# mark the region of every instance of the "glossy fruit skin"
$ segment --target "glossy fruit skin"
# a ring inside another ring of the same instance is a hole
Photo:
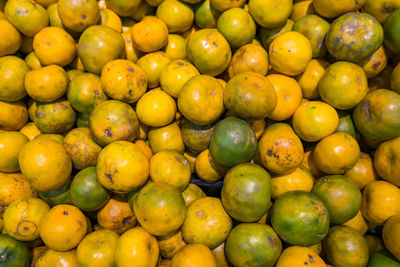
[[[194,18],[197,25],[201,28],[215,28],[217,25],[217,20],[221,13],[214,8],[210,3],[210,0],[204,0],[197,3],[194,7]]]
[[[337,224],[341,224],[355,217],[360,209],[361,205],[361,193],[359,189],[350,181],[346,177],[339,175],[334,175],[330,176],[326,176],[319,179],[315,182],[312,192],[315,194],[324,202],[328,209],[330,215],[331,223]]]
[[[196,175],[202,180],[206,182],[211,183],[221,180],[226,172],[227,172],[227,168],[226,168],[215,163],[215,162],[211,156],[210,153],[209,149],[205,149],[196,157],[195,162],[195,167],[194,165]]]
[[[198,186],[192,183],[189,183],[189,184],[183,192],[181,193],[183,198],[185,202],[186,207],[187,207],[193,202],[198,199],[206,197],[206,195],[202,189]]]
[[[0,101],[0,130],[13,131],[20,130],[26,123],[28,119],[28,112],[25,104],[21,101],[12,102],[4,101]]]
[[[326,254],[327,259],[333,264],[338,267],[353,266],[366,266],[368,262],[369,256],[368,247],[365,238],[359,233],[355,230],[347,226],[335,226],[330,229],[328,234],[323,243],[324,250]]]
[[[391,217],[385,222],[382,232],[383,240],[385,245],[390,252],[399,260],[400,256],[400,251],[398,247],[397,242],[400,232],[400,215],[396,215]]]
[[[124,41],[121,35],[114,30],[106,26],[94,25],[86,29],[81,35],[79,39],[78,46],[78,54],[81,61],[85,69],[89,72],[100,74],[102,69],[109,61],[120,58],[124,51]]]
[[[50,208],[43,200],[36,198],[30,198],[26,199],[20,199],[13,202],[9,205],[4,213],[3,218],[4,228],[10,236],[17,240],[24,241],[31,241],[39,238],[39,229],[41,221],[50,209]]]
[[[390,0],[381,0],[375,1],[371,0],[367,0],[365,4],[362,9],[363,11],[372,15],[381,23],[384,23],[393,12],[400,8],[400,3],[396,1]]]
[[[282,34],[275,38],[272,42],[269,48],[270,62],[272,68],[280,73],[291,76],[299,75],[305,70],[308,64],[312,58],[312,49],[310,41],[306,37],[300,33],[294,31],[290,31]]]
[[[300,190],[304,191],[311,192],[314,182],[314,178],[310,171],[305,166],[301,165],[301,166],[297,168],[293,171],[287,174],[277,175],[272,175],[271,183],[272,187],[271,194],[272,199],[278,199],[282,195],[288,191],[296,190]]]
[[[225,176],[221,194],[221,200],[224,207],[233,218],[242,222],[253,222],[259,220],[267,211],[271,202],[271,179],[268,173],[261,167],[255,164],[246,163],[237,165],[229,170]]]
[[[166,151],[161,151],[152,156],[150,160],[150,177],[152,181],[157,182],[165,182],[177,188],[181,192],[185,190],[190,181],[191,176],[191,172],[188,160],[181,154],[175,151],[164,150]]]
[[[400,112],[400,95],[390,90],[384,89],[378,89],[367,94],[367,95],[356,107],[353,112],[353,118],[355,125],[361,134],[366,137],[372,139],[387,140],[395,137],[400,134],[400,118],[398,115]]]
[[[266,128],[259,142],[258,151],[262,165],[268,170],[278,174],[284,174],[289,173],[296,169],[302,162],[304,155],[304,149],[300,139],[289,125],[284,123],[276,123]]]
[[[188,244],[181,249],[176,253],[172,259],[171,266],[190,267],[218,267],[216,260],[211,251],[208,247],[202,244]]]
[[[117,31],[117,32],[121,32],[122,30],[122,22],[120,18],[115,12],[108,8],[101,8],[100,11],[100,17],[101,25],[107,26]]]
[[[126,59],[136,64],[138,60],[138,59],[141,55],[141,52],[135,48],[133,47],[131,33],[130,31],[124,32],[123,30],[122,34],[121,34],[124,40],[125,44],[125,49]]]
[[[30,140],[32,140],[38,136],[42,134],[38,128],[36,126],[34,122],[28,122],[18,131],[23,134]],[[33,119],[34,117],[34,112],[32,117]],[[31,115],[30,116],[31,118]]]
[[[173,98],[164,91],[159,89],[152,89],[145,93],[139,100],[136,105],[136,109],[137,115],[140,121],[144,124],[151,127],[158,127],[165,126],[169,124],[175,119],[176,111],[177,111],[176,104]]]
[[[126,141],[117,141],[108,145],[100,152],[96,168],[97,176],[101,184],[106,188],[117,193],[126,193],[136,189],[145,183],[149,175],[149,163],[144,153],[133,143]]]
[[[155,128],[151,128],[148,133],[148,139],[150,144],[151,150],[156,153],[163,150],[174,150],[180,153],[184,153],[185,149],[181,134],[181,131],[179,127],[176,123],[172,123],[166,126]]]
[[[21,173],[12,173],[8,174],[6,173],[0,172],[0,182],[2,186],[0,189],[0,206],[7,206],[11,204],[14,200],[29,198],[33,196],[33,191],[31,187],[29,182],[23,177]]]
[[[147,86],[150,88],[155,88],[159,86],[160,82],[160,78],[162,69],[171,61],[169,57],[166,53],[159,51],[155,51],[157,52],[148,53],[140,58],[139,59],[137,63],[137,64],[144,72],[146,76],[148,81]]]
[[[104,205],[108,200],[111,194],[111,193],[104,188],[102,186],[99,182],[96,173],[96,167],[89,167],[82,170],[76,174],[71,183],[70,188],[70,197],[72,204],[78,207],[83,211],[94,211],[98,209]]]
[[[265,76],[267,73],[269,65],[268,54],[266,50],[262,47],[258,45],[252,44],[247,44],[242,46],[233,54],[232,59],[229,65],[228,69],[229,77],[232,78],[237,74],[243,72],[249,71],[261,74],[261,75]]]
[[[194,65],[185,60],[173,60],[164,67],[161,71],[160,75],[160,79],[161,89],[168,93],[171,97],[178,97],[180,91],[185,83],[192,77],[196,76],[200,74]]]
[[[187,45],[188,59],[191,60],[201,73],[204,74],[214,76],[221,74],[228,66],[232,56],[231,50],[229,44],[222,34],[221,34],[215,29],[204,29],[194,32],[189,39]]]
[[[290,191],[285,193],[276,200],[272,208],[271,217],[271,225],[280,237],[281,239],[290,244],[306,246],[313,245],[323,240],[323,238],[328,234],[330,219],[330,215],[326,206],[316,195],[310,192],[300,191]]]
[[[350,62],[341,61],[331,64],[326,70],[319,83],[318,88],[321,98],[327,103],[338,109],[347,110],[352,108],[362,101],[369,91],[368,86],[367,78],[362,68]]]
[[[238,48],[242,46],[251,42],[254,37],[256,33],[256,25],[253,19],[249,13],[241,8],[232,8],[222,13],[218,19],[217,26],[218,31],[224,36],[231,46],[233,48]]]
[[[324,57],[327,52],[326,45],[324,41],[330,25],[327,21],[320,17],[316,15],[308,15],[301,18],[293,24],[293,30],[303,34],[307,38],[309,39],[311,44],[312,50],[312,57],[315,58]]]
[[[336,132],[342,132],[346,133],[350,135],[358,141],[360,137],[359,132],[357,131],[355,126],[353,122],[351,114],[350,114],[346,112],[339,112],[339,122]]]
[[[76,250],[72,250],[63,252],[57,251],[50,249],[46,249],[48,250],[43,251],[38,257],[35,264],[36,267],[57,266],[77,267],[79,266],[76,258]]]
[[[178,95],[177,104],[180,111],[185,117],[194,123],[200,125],[207,125],[217,120],[222,114],[224,110],[223,97],[223,88],[219,82],[213,77],[206,75],[199,75],[191,78],[183,85]]]
[[[8,267],[25,267],[29,266],[29,250],[27,244],[23,242],[16,240],[9,236],[5,234],[0,234],[0,254],[4,256],[0,258],[0,262],[1,266]]]
[[[85,127],[80,127],[72,130],[66,135],[63,141],[65,149],[71,158],[74,168],[79,170],[88,167],[96,165],[98,156],[102,148],[96,143],[94,141],[91,135],[89,128]]]
[[[320,97],[318,89],[318,85],[320,80],[323,76],[325,72],[325,70],[329,65],[328,61],[322,60],[318,60],[314,59],[310,61],[305,70],[302,74],[296,77],[297,80],[302,90],[303,96],[308,99],[316,99]]]
[[[134,202],[134,211],[136,216],[142,227],[152,234],[158,236],[162,236],[170,234],[178,230],[185,220],[186,212],[186,207],[183,198],[180,193],[180,191],[171,185],[166,183],[153,182],[143,187],[139,192]]]
[[[400,264],[398,260],[389,252],[385,250],[381,251],[379,251],[372,254],[370,256],[368,264],[368,267],[381,267],[385,266],[390,267],[396,267],[400,266]]]
[[[154,16],[146,16],[138,23],[132,26],[131,32],[132,42],[134,47],[143,52],[154,52],[159,50],[167,44],[168,40],[168,30],[167,26],[164,21],[161,20]]]
[[[395,215],[400,214],[400,209],[396,203],[400,200],[400,189],[394,185],[390,183],[385,181],[380,180],[369,183],[364,189],[362,196],[362,203],[361,210],[364,218],[375,225],[383,225],[386,220]]]
[[[186,214],[186,218],[181,229],[184,240],[190,244],[202,244],[207,246],[208,248],[213,249],[222,244],[227,237],[232,227],[232,221],[231,219],[224,209],[220,200],[213,197],[205,197],[197,200],[188,206]]]
[[[23,176],[31,183],[33,188],[40,191],[49,191],[60,188],[68,179],[71,172],[72,166],[71,160],[62,145],[56,141],[48,138],[38,138],[27,143],[22,149],[19,155],[19,163]]]
[[[22,148],[30,140],[26,136],[21,133],[14,131],[5,131],[0,133],[0,153],[2,156],[0,159],[0,172],[10,173],[14,172],[18,172],[20,169],[18,161],[18,156]]]
[[[101,80],[102,88],[104,88],[104,91],[110,98],[123,101],[129,103],[135,103],[145,92],[147,88],[147,79],[144,72],[137,65],[132,62],[122,59],[109,61],[103,68],[101,74]]]
[[[132,107],[126,103],[115,100],[108,100],[96,106],[94,110],[91,113],[89,119],[89,127],[93,136],[93,139],[99,144],[103,146],[119,140],[131,140],[135,139],[139,131],[139,122],[136,113]]]
[[[69,102],[65,98],[61,98],[51,103],[39,102],[37,104],[37,108],[35,112],[35,117],[34,121],[38,129],[43,133],[55,133],[62,134],[69,130],[73,128],[76,120],[76,114]]]
[[[400,47],[399,43],[400,37],[398,34],[398,31],[400,23],[400,12],[398,11],[394,11],[388,18],[384,24],[385,42],[386,45],[392,50],[397,53],[400,51]]]
[[[12,0],[7,2],[4,8],[4,12],[7,18],[14,26],[16,28],[25,35],[30,37],[34,35],[49,24],[49,22],[46,10],[40,5],[37,3],[26,0]]]
[[[295,267],[301,267],[309,265],[310,266],[321,267],[325,267],[326,265],[319,255],[315,252],[309,248],[305,247],[297,246],[290,246],[283,251],[278,260],[276,267],[284,267],[288,266]]]
[[[209,150],[212,157],[216,164],[225,167],[231,167],[237,164],[249,162],[255,155],[257,148],[257,139],[251,126],[246,122],[235,117],[229,117],[217,123],[211,137]]]
[[[0,58],[0,100],[7,101],[18,101],[22,99],[26,94],[24,85],[24,81],[25,77],[29,70],[27,64],[21,59],[15,56],[4,56]]]
[[[302,97],[302,91],[300,86],[294,78],[279,74],[271,74],[266,77],[272,84],[277,96],[277,102],[275,108],[268,114],[267,118],[277,121],[281,121],[289,119],[295,112],[301,103]]]
[[[331,25],[326,36],[326,42],[327,48],[330,54],[339,60],[345,60],[355,62],[362,60],[372,55],[383,43],[383,29],[379,22],[372,16],[366,13],[357,13],[351,12],[343,15],[336,19]]]
[[[364,218],[360,209],[357,214],[352,218],[349,220],[343,223],[342,225],[348,226],[359,232],[362,235],[366,234],[366,233],[368,230],[370,225],[368,225],[368,223]]]
[[[25,89],[30,97],[34,100],[40,102],[46,102],[46,103],[55,101],[62,97],[67,91],[67,87],[69,82],[69,79],[67,74],[63,68],[57,65],[51,65],[29,71],[25,77]]]
[[[328,174],[343,174],[354,166],[357,162],[359,158],[360,153],[360,149],[359,145],[355,139],[351,136],[345,133],[341,132],[337,132],[330,135],[322,139],[316,146],[313,153],[313,158],[315,162],[317,167],[322,171]]]
[[[0,41],[0,56],[4,56],[13,54],[19,50],[21,46],[22,42],[22,37],[20,33],[18,31],[8,20],[4,19],[0,21],[0,30],[1,28],[4,33],[6,33],[6,38]]]
[[[62,22],[65,26],[71,30],[76,32],[80,32],[84,31],[88,27],[96,24],[100,18],[100,10],[96,0],[89,0],[85,1],[81,0],[77,1],[71,0],[61,0],[57,2],[57,10],[60,18]]]
[[[297,109],[292,118],[292,123],[294,130],[299,137],[304,140],[310,142],[315,142],[331,134],[335,131],[338,126],[339,122],[339,117],[335,109],[331,106],[321,101],[311,101],[302,105]]]
[[[126,16],[130,16],[134,14],[138,9],[141,3],[141,1],[136,1],[138,0],[132,1],[126,1],[106,0],[107,9],[108,8],[109,8],[117,14],[117,15],[125,17]]]
[[[272,28],[262,28],[261,26],[258,32],[258,35],[260,42],[265,49],[268,50],[273,40],[274,40],[280,35],[284,33],[292,31],[293,25],[294,25],[294,21],[290,19],[287,19],[285,23],[279,26]]]
[[[168,0],[162,2],[157,8],[156,14],[158,18],[164,21],[167,26],[170,33],[183,32],[187,30],[191,27],[193,22],[194,16],[193,8],[188,4],[175,0]]]
[[[92,267],[98,266],[111,267],[115,265],[115,261],[114,257],[115,251],[116,246],[119,239],[119,235],[113,231],[105,229],[92,232],[84,237],[80,243],[77,248],[76,255],[78,263],[83,266]]]
[[[125,267],[132,266],[133,262],[136,266],[145,267],[155,267],[157,263],[159,256],[159,247],[156,238],[147,232],[141,227],[136,227],[131,229],[122,235],[118,241],[117,246],[115,252],[115,260],[116,266]]]
[[[76,54],[76,45],[75,41],[70,34],[69,34],[63,29],[59,27],[46,27],[34,36],[33,43],[33,48],[37,57],[43,65],[55,64],[63,67],[71,63],[74,58]]]
[[[374,167],[374,162],[370,155],[365,153],[361,152],[359,161],[351,169],[347,171],[344,175],[348,178],[361,189],[362,189],[371,182],[372,182],[378,179],[378,176]]]
[[[254,223],[241,223],[233,228],[228,237],[225,244],[225,249],[226,255],[230,262],[236,266],[260,266],[273,267],[282,250],[282,244],[279,238],[273,229],[269,225]]]
[[[357,11],[359,9],[364,5],[367,0],[361,0],[356,2],[351,0],[340,1],[330,0],[317,0],[314,2],[313,0],[313,6],[316,12],[322,16],[328,18],[334,18],[339,16],[342,14],[353,11]]]
[[[398,157],[400,149],[400,136],[380,144],[377,149],[374,156],[374,165],[378,175],[385,180],[397,186],[400,186],[400,180],[399,157]]]
[[[286,19],[290,16],[292,10],[293,2],[288,0],[281,1],[278,6],[273,0],[250,0],[249,3],[249,11],[252,16],[257,24],[265,28],[273,28],[279,26],[284,23]]]
[[[51,249],[58,251],[67,251],[76,247],[87,232],[87,220],[85,216],[77,207],[70,205],[58,205],[54,207],[46,214],[41,223],[40,230],[40,236],[45,244]]]
[[[232,1],[214,0],[210,0],[211,6],[214,7],[217,11],[222,13],[223,12],[230,9],[235,8],[241,8],[245,5],[246,1],[242,0],[236,1]]]
[[[271,82],[266,78],[260,74],[253,72],[243,72],[236,75],[229,80],[224,91],[224,101],[225,107],[237,117],[247,120],[254,120],[263,119],[275,109],[277,101],[277,95]]]
[[[73,108],[79,112],[85,113],[89,113],[93,110],[95,106],[107,100],[107,96],[104,92],[102,88],[100,77],[94,74],[90,73],[84,73],[77,76],[70,80],[67,93],[68,99]]]

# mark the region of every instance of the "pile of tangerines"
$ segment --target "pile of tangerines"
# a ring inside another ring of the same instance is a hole
[[[59,0],[0,0],[0,267],[38,267],[77,266],[110,267],[161,266],[186,267],[261,266],[294,267],[298,266],[371,267],[400,267],[400,75],[400,4],[397,0]]]

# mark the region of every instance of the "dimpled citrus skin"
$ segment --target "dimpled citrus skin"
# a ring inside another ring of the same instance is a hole
[[[370,56],[379,48],[383,41],[383,30],[381,24],[372,16],[366,13],[346,13],[334,21],[331,25],[326,36],[326,43],[328,52],[338,60],[345,60],[355,62],[362,60]]]
[[[31,184],[34,189],[41,191],[51,191],[60,188],[69,178],[72,168],[72,163],[70,158],[62,145],[57,141],[47,138],[38,138],[29,142],[24,146],[19,155],[19,164],[23,175]]]
[[[232,53],[229,44],[222,34],[221,34],[215,29],[203,29],[195,32],[189,39],[187,45],[188,57],[194,64],[202,74],[206,74],[208,75],[215,76],[223,72],[228,66],[231,59]]]
[[[312,58],[312,49],[310,41],[302,34],[297,32],[291,31],[278,36],[271,44],[269,48],[270,62],[273,69],[279,72],[290,76],[294,76],[302,73],[306,68],[309,62]]]

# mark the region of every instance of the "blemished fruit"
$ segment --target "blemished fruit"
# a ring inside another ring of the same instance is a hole
[[[383,41],[383,30],[381,25],[372,15],[365,13],[357,13],[351,12],[343,15],[336,19],[331,25],[327,33],[326,38],[327,49],[331,55],[340,60],[346,60],[354,62],[362,60],[370,56],[379,48]],[[370,33],[367,35],[364,33],[366,32]],[[364,45],[368,42],[368,46]]]
[[[0,267],[99,267],[249,267],[253,266],[280,267],[383,267],[400,266],[400,0],[49,0],[0,0]]]
[[[240,164],[230,169],[230,171],[225,176],[221,194],[222,203],[227,212],[235,219],[244,222],[253,222],[259,220],[267,211],[271,202],[271,180],[269,174],[261,167],[259,165],[246,163],[248,164]]]
[[[224,167],[231,167],[237,164],[249,162],[255,155],[257,147],[257,140],[254,131],[248,123],[240,119],[233,117],[229,117],[219,122],[215,127],[212,134],[210,142],[210,153],[215,163]]]
[[[273,229],[269,225],[253,223],[242,223],[232,229],[227,239],[225,246],[226,256],[234,265],[239,266],[247,264],[251,266],[268,266],[272,267],[277,260],[282,250],[282,243]]]
[[[295,245],[309,246],[321,242],[328,233],[330,221],[330,215],[326,206],[320,198],[313,193],[304,191],[289,191],[279,197],[274,203],[271,214],[271,222],[272,226],[282,240],[290,244]]]

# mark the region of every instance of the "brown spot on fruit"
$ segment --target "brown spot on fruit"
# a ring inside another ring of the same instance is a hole
[[[372,116],[370,112],[370,101],[367,101],[361,105],[361,111],[364,112],[367,119],[367,121],[371,121],[372,120]]]
[[[310,263],[313,263],[314,261],[313,257],[310,255],[308,255]]]
[[[112,136],[111,130],[107,128],[107,129],[104,130],[105,134],[109,137],[113,137]]]
[[[112,183],[110,184],[113,184],[113,180],[111,174],[105,174],[106,178]]]

